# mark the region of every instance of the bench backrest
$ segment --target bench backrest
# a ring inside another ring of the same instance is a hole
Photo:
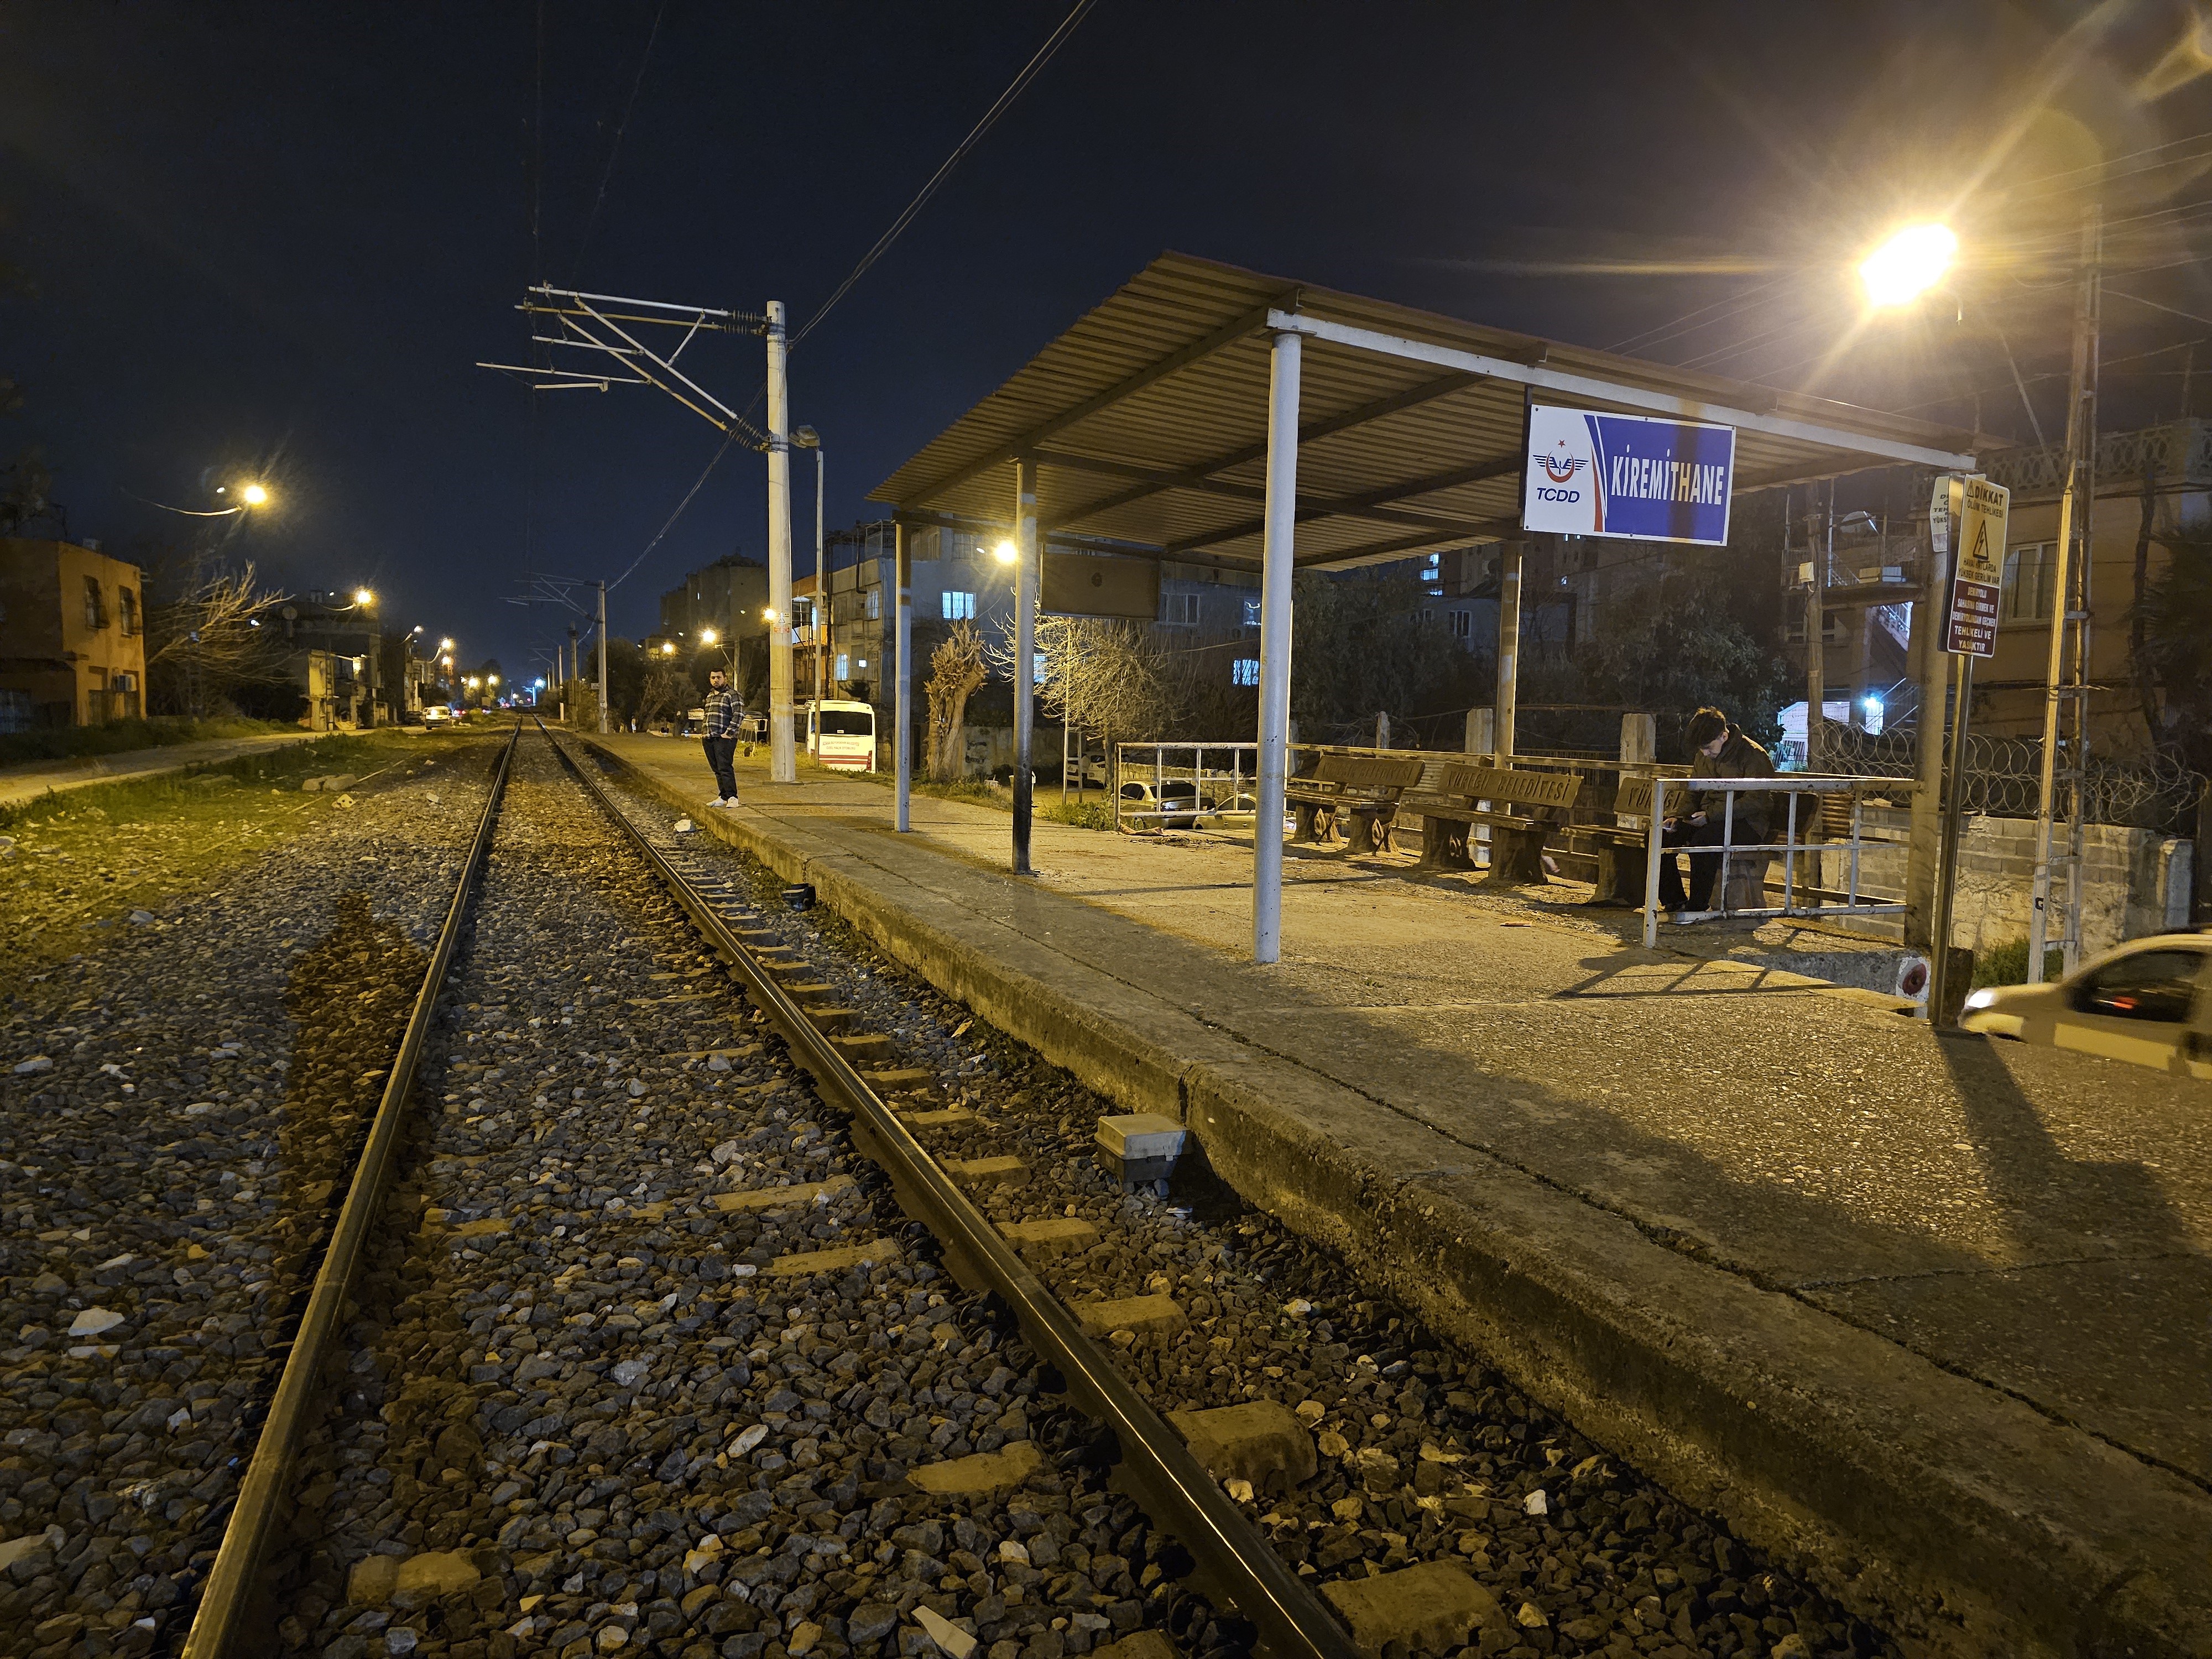
[[[1556,771],[1520,770],[1456,763],[1443,768],[1437,784],[1440,793],[1520,805],[1564,808],[1571,805],[1581,790],[1583,780],[1578,774]]]
[[[1402,759],[1380,757],[1324,754],[1311,777],[1316,781],[1336,784],[1347,788],[1374,790],[1401,790],[1419,781],[1425,764],[1418,756]]]

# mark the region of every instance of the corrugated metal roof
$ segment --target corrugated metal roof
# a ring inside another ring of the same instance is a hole
[[[1301,319],[1321,331],[1303,350],[1296,560],[1301,565],[1352,565],[1517,533],[1526,378],[1546,380],[1545,401],[1640,412],[1656,396],[1738,426],[1737,489],[1840,474],[1899,459],[1967,455],[1996,441],[1914,420],[1502,331],[1168,252],[1048,344],[1018,373],[929,443],[871,495],[913,519],[1004,524],[1012,519],[1014,457],[1028,453],[1038,461],[1040,514],[1048,530],[1210,562],[1259,563],[1271,319]],[[1433,349],[1443,363],[1382,353],[1337,337],[1353,329]]]

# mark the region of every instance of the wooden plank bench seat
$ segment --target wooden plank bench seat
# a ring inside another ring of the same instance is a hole
[[[1349,850],[1354,854],[1392,850],[1390,836],[1402,793],[1420,780],[1425,763],[1418,756],[1398,757],[1323,753],[1312,770],[1285,780],[1285,801],[1295,809],[1297,842],[1331,842],[1341,818],[1350,816]]]
[[[1486,826],[1491,833],[1491,878],[1516,884],[1540,884],[1546,878],[1542,859],[1546,839],[1574,804],[1584,781],[1577,774],[1553,770],[1511,769],[1474,763],[1453,762],[1439,767],[1434,776],[1401,797],[1400,810],[1421,814],[1425,828],[1421,866],[1434,868],[1473,868],[1468,840],[1472,827]]]

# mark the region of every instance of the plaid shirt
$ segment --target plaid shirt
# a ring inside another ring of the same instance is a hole
[[[708,690],[703,703],[705,716],[702,736],[709,738],[738,737],[744,712],[742,701],[734,689],[726,687]]]

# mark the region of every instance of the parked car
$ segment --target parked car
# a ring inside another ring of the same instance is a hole
[[[2208,982],[2208,963],[2212,963],[2212,934],[2161,934],[2127,943],[2053,983],[1983,988],[1968,995],[1960,1024],[1964,1029],[2033,1043],[2093,1054],[2187,1076],[2212,1079],[2212,982]]]
[[[450,704],[429,704],[424,706],[421,712],[422,723],[427,730],[451,727],[455,722],[455,711]]]
[[[1196,827],[1199,804],[1196,783],[1188,779],[1169,779],[1161,781],[1155,793],[1155,786],[1151,781],[1125,780],[1120,789],[1125,821],[1133,822],[1136,828],[1189,829]],[[1164,816],[1127,818],[1132,811],[1139,813],[1159,811]]]

